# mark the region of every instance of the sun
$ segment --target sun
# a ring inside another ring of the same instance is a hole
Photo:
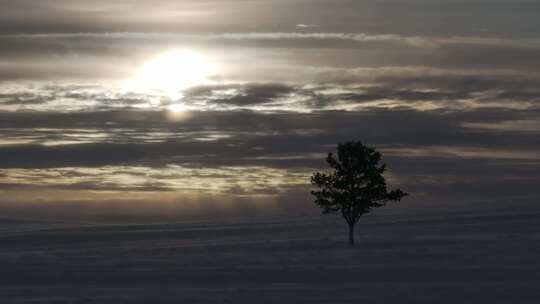
[[[192,51],[173,51],[161,54],[152,59],[142,66],[137,73],[132,84],[138,90],[155,91],[159,91],[172,97],[177,96],[183,90],[190,87],[209,83],[211,77],[216,75],[218,71],[218,65],[213,63],[205,56],[200,53]]]

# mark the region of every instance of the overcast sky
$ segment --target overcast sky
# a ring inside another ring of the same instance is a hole
[[[456,208],[464,206],[511,206],[538,200],[540,179],[540,2],[495,0],[471,1],[350,1],[346,0],[190,1],[156,1],[0,0],[0,212],[6,216],[105,219],[131,219],[226,215],[234,216],[283,212],[295,215],[318,213],[309,196],[309,175],[324,167],[323,157],[341,141],[360,140],[381,150],[389,167],[389,184],[412,193],[398,208]]]

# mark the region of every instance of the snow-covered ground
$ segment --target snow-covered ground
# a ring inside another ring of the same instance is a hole
[[[346,225],[336,216],[255,220],[188,222],[161,224],[86,225],[76,226],[60,223],[0,220],[0,303],[352,303],[540,303],[540,209],[528,208],[519,210],[501,210],[489,212],[434,212],[422,214],[411,212],[377,212],[362,219],[357,228],[357,246],[351,250],[346,243]]]

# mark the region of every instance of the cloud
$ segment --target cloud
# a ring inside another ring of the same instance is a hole
[[[221,104],[237,106],[250,106],[271,103],[281,99],[289,97],[289,95],[295,93],[296,89],[285,84],[276,84],[270,83],[266,84],[252,83],[254,84],[236,85],[229,85],[203,86],[191,88],[184,93],[186,103],[201,106],[201,103],[206,104]]]
[[[69,199],[77,201],[83,192],[97,201],[117,196],[127,200],[143,196],[146,204],[162,199],[161,194],[180,191],[173,200],[207,191],[234,198],[271,197],[288,203],[307,202],[309,172],[325,167],[323,157],[341,141],[360,139],[382,150],[389,165],[391,183],[401,185],[419,200],[431,201],[446,197],[457,201],[472,198],[499,199],[538,194],[534,187],[540,179],[538,166],[540,106],[540,79],[538,57],[540,41],[531,31],[539,21],[525,18],[519,22],[489,16],[506,12],[497,3],[485,10],[465,10],[473,4],[444,4],[450,14],[423,3],[420,15],[397,4],[344,5],[326,1],[223,1],[162,1],[161,5],[112,1],[89,4],[78,1],[1,1],[3,9],[0,13],[0,163],[1,202],[19,201],[24,193],[31,195],[25,201],[40,198],[36,193],[51,194],[51,201],[65,199],[57,193],[69,193]],[[130,92],[115,82],[131,78],[140,66],[161,52],[179,49],[194,49],[221,65],[223,73],[213,78],[215,84],[190,88],[178,99],[156,92]],[[457,13],[463,17],[460,23],[441,24]],[[470,31],[480,19],[488,32]],[[523,10],[521,5],[507,4],[514,9]],[[172,112],[175,107],[189,111]]]
[[[188,192],[206,194],[263,195],[277,195],[292,187],[304,184],[309,175],[309,171],[297,169],[280,169],[256,166],[233,167],[225,166],[207,168],[201,167],[170,165],[158,168],[135,166],[105,166],[96,168],[74,167],[67,167],[44,169],[10,169],[3,171],[2,184],[2,189],[15,189],[34,188],[68,190],[123,191],[161,192],[165,191]]]
[[[19,43],[30,47],[34,43],[42,42],[46,46],[53,47],[57,50],[68,50],[62,43],[68,41],[76,43],[70,47],[86,46],[111,40],[118,40],[122,42],[134,42],[143,43],[147,41],[158,42],[172,42],[181,40],[191,42],[209,42],[214,41],[222,43],[228,40],[234,41],[249,40],[274,40],[295,40],[299,41],[306,40],[341,40],[359,43],[372,42],[389,42],[425,48],[460,47],[488,47],[497,50],[506,48],[510,49],[537,50],[540,46],[540,39],[532,38],[506,38],[475,36],[411,36],[392,33],[378,34],[359,32],[291,32],[238,32],[217,32],[197,34],[191,33],[151,32],[74,32],[15,34],[0,34],[0,39],[10,43],[4,52],[9,50]],[[317,24],[297,24],[297,28],[317,28]],[[328,47],[341,47],[345,45],[336,44]],[[47,43],[47,39],[56,39],[52,41]],[[361,43],[358,47],[365,46]]]
[[[457,111],[444,110],[422,111],[407,109],[367,109],[360,111],[315,111],[311,113],[239,111],[216,111],[194,112],[180,120],[172,120],[166,111],[123,110],[90,112],[0,112],[0,130],[3,139],[7,133],[13,138],[41,137],[35,144],[3,145],[0,151],[0,182],[4,197],[0,202],[16,199],[18,193],[27,193],[29,201],[32,192],[65,191],[72,193],[63,200],[78,198],[81,192],[116,193],[120,196],[145,197],[145,205],[151,201],[150,191],[159,194],[180,191],[184,197],[210,191],[230,197],[249,197],[257,202],[256,197],[274,197],[276,201],[291,202],[293,197],[302,202],[308,202],[308,178],[312,171],[324,168],[324,155],[334,149],[337,142],[354,139],[360,139],[382,150],[391,174],[389,182],[415,194],[415,203],[430,201],[440,196],[450,200],[507,198],[526,193],[537,195],[533,186],[540,179],[538,129],[521,127],[540,120],[540,110],[525,110],[492,108]],[[71,137],[82,141],[69,144],[60,144]],[[58,141],[58,145],[43,145],[48,141]],[[94,198],[105,202],[104,196]]]
[[[359,112],[329,111],[309,113],[261,113],[249,111],[220,111],[192,112],[188,118],[178,121],[168,119],[168,112],[127,111],[72,113],[0,113],[4,128],[0,131],[9,138],[28,138],[40,136],[37,143],[6,146],[0,151],[0,164],[2,168],[34,168],[80,166],[130,165],[143,164],[154,165],[199,163],[205,165],[259,165],[275,167],[298,166],[313,166],[317,161],[307,155],[328,152],[327,147],[344,140],[359,139],[384,147],[437,146],[459,146],[464,147],[502,149],[511,146],[515,149],[540,149],[535,139],[539,134],[530,130],[505,130],[480,128],[485,124],[507,123],[509,119],[534,121],[540,117],[539,111],[487,109],[470,111],[466,113],[447,111],[420,111],[400,109],[392,110],[373,109]],[[67,145],[60,142],[78,137],[81,142]],[[48,141],[60,141],[55,145],[38,145]],[[85,128],[79,131],[73,127]]]
[[[183,98],[175,99],[157,92],[131,92],[120,86],[102,85],[47,84],[17,85],[6,84],[0,87],[3,92],[0,96],[0,110],[56,111],[59,107],[64,111],[76,112],[81,111],[109,111],[129,108],[136,109],[151,108],[157,110],[167,110],[176,105],[192,110],[203,111],[252,110],[270,112],[274,111],[311,112],[322,110],[361,110],[367,108],[408,108],[417,110],[449,109],[466,111],[472,108],[510,108],[533,109],[538,107],[540,75],[518,71],[498,70],[491,71],[413,67],[403,68],[354,68],[350,69],[324,68],[309,70],[308,80],[295,82],[229,82],[193,87],[183,92]]]
[[[134,32],[15,34],[0,35],[0,43],[3,47],[0,51],[0,74],[23,77],[38,73],[41,77],[65,74],[69,76],[79,76],[120,77],[129,74],[135,63],[141,63],[157,53],[172,49],[190,49],[205,50],[220,60],[227,61],[239,55],[244,59],[249,56],[251,61],[257,60],[257,68],[261,69],[262,60],[272,63],[285,59],[296,64],[309,61],[312,66],[347,66],[351,67],[390,66],[409,66],[413,65],[452,68],[456,67],[489,69],[498,68],[534,70],[539,67],[533,59],[540,48],[540,40],[532,38],[526,39],[517,39],[478,37],[434,36],[409,36],[390,32],[382,34],[355,32],[248,32],[235,31],[231,32],[187,33]],[[225,57],[221,52],[213,51],[217,48],[227,51]],[[312,49],[320,49],[315,55]],[[267,49],[272,49],[276,52],[269,53]],[[81,71],[80,66],[88,62]]]
[[[296,27],[299,28],[316,28],[320,26],[316,24],[305,24],[299,23],[301,24],[297,24]]]

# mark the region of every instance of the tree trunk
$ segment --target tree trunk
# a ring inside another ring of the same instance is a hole
[[[350,246],[354,246],[355,241],[354,240],[354,224],[349,224],[349,244]]]

